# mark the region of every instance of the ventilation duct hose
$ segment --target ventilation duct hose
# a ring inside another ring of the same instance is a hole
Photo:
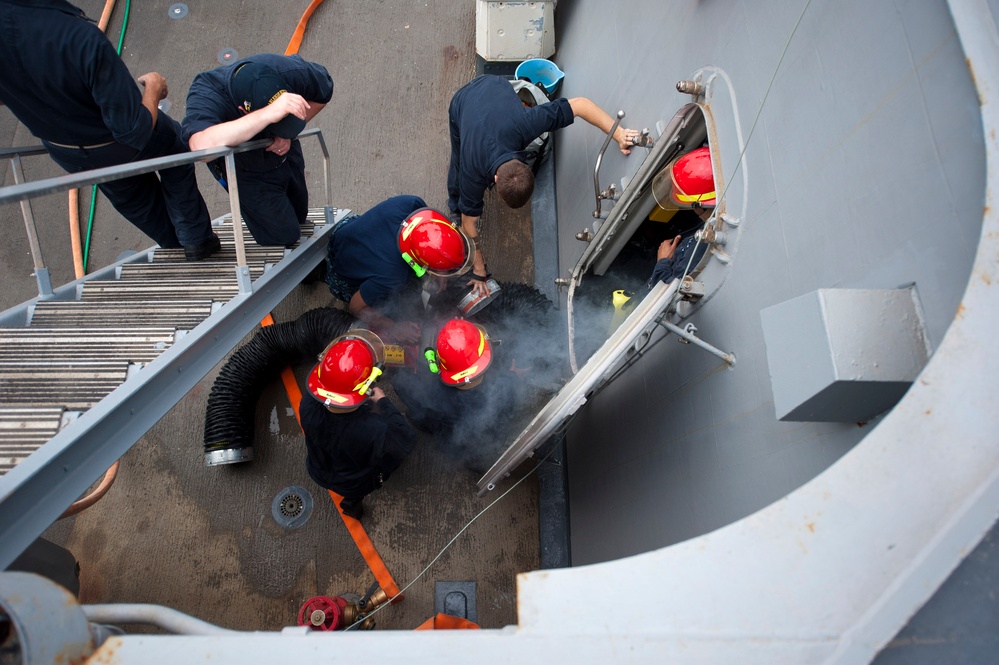
[[[317,357],[333,339],[347,332],[356,319],[347,312],[331,308],[319,308],[308,311],[295,321],[272,325],[262,329],[247,343],[238,349],[223,366],[211,389],[206,408],[204,439],[205,464],[209,466],[249,461],[253,459],[254,426],[257,402],[264,388],[279,376],[284,367],[306,361],[315,362]]]

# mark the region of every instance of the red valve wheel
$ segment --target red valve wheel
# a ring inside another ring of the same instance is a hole
[[[302,606],[298,615],[298,625],[305,626],[317,631],[329,631],[343,628],[343,609],[347,606],[347,601],[340,597],[333,598],[322,596],[317,596],[306,601]]]

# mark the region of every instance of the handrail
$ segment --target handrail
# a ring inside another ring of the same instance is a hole
[[[42,145],[36,146],[25,146],[0,149],[0,158],[7,158],[15,156],[29,156],[47,154],[47,149]]]
[[[24,146],[0,150],[0,158],[9,158],[15,173],[15,185],[0,188],[0,204],[20,201],[40,295],[44,298],[52,296],[52,289],[37,240],[37,232],[30,206],[30,199],[40,196],[116,180],[201,161],[209,161],[221,157],[226,158],[237,255],[237,279],[242,293],[250,289],[241,229],[241,220],[233,155],[271,145],[273,139],[260,139],[246,142],[234,147],[219,147],[144,160],[24,183],[19,159],[23,156],[46,154],[45,146]],[[316,136],[323,154],[325,205],[332,205],[330,157],[321,129],[313,128],[301,132],[296,139]]]
[[[597,157],[593,175],[594,189],[596,203],[596,207],[592,215],[596,219],[601,219],[601,200],[603,197],[600,189],[599,178],[599,172],[604,154],[612,139],[625,114],[624,110],[619,110],[616,115],[614,122],[602,145]]]

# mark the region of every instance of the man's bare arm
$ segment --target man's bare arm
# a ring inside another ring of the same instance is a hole
[[[269,125],[277,122],[290,114],[306,120],[310,105],[303,97],[294,93],[284,93],[274,102],[235,120],[218,124],[196,133],[191,136],[189,143],[191,151],[223,146],[234,147],[254,137]]]
[[[319,103],[310,101],[308,103],[309,107],[306,114],[305,118],[307,122],[310,121],[317,115],[325,108],[326,104]]]
[[[158,105],[160,101],[168,96],[168,87],[165,78],[158,73],[154,72],[150,72],[138,77],[139,84],[143,86],[142,104],[149,112],[152,119],[152,124],[155,128],[158,116]]]
[[[615,121],[596,104],[587,98],[577,97],[568,100],[574,116],[581,118],[590,124],[600,129],[606,134],[609,133]],[[619,125],[613,137],[618,144],[622,153],[628,155],[633,144],[633,139],[639,135],[638,130],[628,129]]]

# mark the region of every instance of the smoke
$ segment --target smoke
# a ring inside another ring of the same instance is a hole
[[[479,385],[466,390],[444,385],[438,376],[428,370],[422,358],[422,349],[433,345],[437,333],[446,321],[461,314],[457,306],[468,290],[463,280],[454,280],[441,292],[432,297],[419,319],[424,335],[415,367],[397,368],[391,379],[396,394],[406,407],[409,419],[417,427],[429,432],[444,452],[475,472],[482,472],[492,464],[563,383],[566,377],[566,344],[552,303],[532,286],[502,282],[500,294],[477,314],[465,318],[484,327],[489,336],[493,354],[492,362]]]

